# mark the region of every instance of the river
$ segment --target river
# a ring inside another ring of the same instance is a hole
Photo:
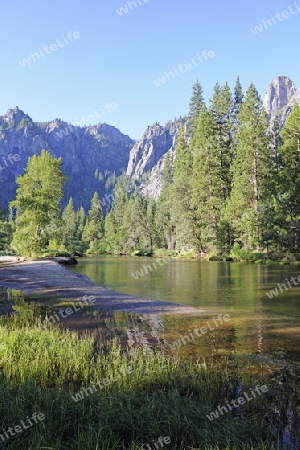
[[[269,364],[291,364],[300,365],[300,283],[296,284],[300,271],[300,267],[292,266],[249,264],[225,262],[207,262],[175,259],[165,262],[146,257],[128,257],[99,256],[80,258],[77,266],[71,269],[86,275],[97,284],[123,293],[174,302],[198,308],[205,311],[196,318],[182,317],[175,317],[158,318],[160,325],[150,324],[149,336],[157,335],[154,340],[171,343],[181,339],[180,352],[187,354],[199,355],[199,351],[206,356],[227,354],[240,356]],[[230,315],[230,320],[213,327],[213,321],[220,315]],[[196,335],[193,330],[210,324],[214,331]],[[146,317],[139,321],[145,328]],[[118,322],[121,327],[122,321],[118,312]],[[278,296],[274,291],[277,286]],[[191,337],[189,341],[184,336]]]

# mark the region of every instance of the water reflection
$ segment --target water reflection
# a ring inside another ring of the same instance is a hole
[[[24,301],[24,294],[22,291],[6,288],[4,288],[0,287],[0,315],[9,315],[13,313],[14,312],[13,307],[13,303],[18,304],[18,302],[23,301]]]

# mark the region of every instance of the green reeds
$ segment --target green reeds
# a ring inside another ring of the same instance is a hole
[[[268,396],[261,396],[246,404],[238,411],[230,411],[212,422],[206,416],[231,397],[235,397],[238,380],[228,371],[220,372],[219,367],[214,367],[204,362],[180,361],[176,355],[168,355],[162,350],[148,351],[142,348],[124,350],[116,338],[109,343],[97,343],[91,336],[79,337],[76,333],[50,325],[45,329],[38,329],[34,318],[28,316],[28,325],[21,317],[1,318],[0,323],[0,418],[3,430],[13,427],[36,412],[45,414],[45,420],[3,441],[0,436],[0,448],[18,450],[26,449],[129,450],[155,449],[153,443],[161,436],[169,436],[172,444],[163,446],[165,450],[277,450],[278,435],[271,417],[274,405],[280,409],[280,396],[269,391]],[[249,386],[260,384],[256,378]],[[114,379],[104,385],[104,379]],[[83,393],[82,398],[76,397],[79,392]],[[123,370],[130,367],[131,371]]]

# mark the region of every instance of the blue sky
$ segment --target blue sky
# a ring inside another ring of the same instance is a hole
[[[238,74],[245,91],[252,80],[263,96],[266,85],[277,75],[288,75],[299,88],[300,82],[298,38],[300,15],[293,0],[282,1],[274,0],[243,2],[239,0],[206,2],[195,0],[135,0],[137,7],[132,4],[130,8],[125,0],[88,0],[81,2],[66,0],[0,0],[0,44],[1,52],[0,115],[17,105],[36,121],[47,121],[57,117],[74,124],[83,116],[87,123],[107,122],[135,139],[140,138],[147,126],[157,122],[163,123],[187,113],[192,85],[198,77],[203,87],[207,101],[211,97],[216,81],[223,85],[227,80],[233,89]],[[153,81],[176,68],[178,75],[158,87]],[[251,30],[263,20],[271,19],[270,14],[274,18],[272,28],[268,25],[255,36]],[[197,58],[205,50],[214,52],[214,57],[209,58],[201,64]],[[39,47],[44,56],[34,62],[29,54],[38,52]],[[68,32],[78,32],[80,37],[71,41],[67,36]],[[126,5],[129,11],[120,15],[115,11]],[[30,64],[23,67],[18,63],[25,58],[30,58]],[[178,66],[184,67],[188,62],[190,68],[183,73],[179,71]],[[283,11],[290,11],[289,17],[282,18]],[[57,48],[51,52],[50,44],[55,44]],[[275,18],[276,13],[280,14],[281,21]],[[97,119],[95,111],[104,118]]]

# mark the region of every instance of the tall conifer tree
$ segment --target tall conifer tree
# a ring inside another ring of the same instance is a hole
[[[164,170],[162,178],[162,190],[157,202],[156,227],[162,238],[165,242],[166,247],[171,250],[175,249],[175,225],[173,221],[173,204],[174,200],[172,195],[173,175],[173,162],[170,150],[165,156],[164,165]]]
[[[260,208],[268,195],[268,191],[271,175],[271,168],[272,162],[271,158],[270,139],[267,132],[268,128],[266,114],[262,107],[262,103],[255,86],[251,83],[241,108],[241,112],[238,117],[239,127],[235,137],[237,142],[232,166],[233,180],[233,187],[230,200],[228,203],[227,216],[235,229],[236,239],[248,248],[254,248],[258,249],[261,237],[261,219]]]
[[[193,222],[194,210],[191,205],[192,191],[193,156],[191,151],[191,147],[187,144],[185,133],[185,127],[182,125],[177,137],[175,158],[174,167],[173,185],[172,187],[173,207],[172,214],[174,223],[176,223],[176,245],[178,249],[188,249],[191,244],[193,232]]]
[[[288,118],[286,123],[280,134],[283,143],[279,151],[282,166],[279,172],[279,184],[281,192],[283,192],[286,198],[286,202],[281,202],[280,215],[282,222],[282,233],[284,237],[284,241],[289,250],[294,251],[300,251],[300,204],[299,200],[300,196],[300,106],[296,103],[293,107],[292,111]]]
[[[193,86],[192,87],[192,94],[189,105],[188,124],[188,131],[189,135],[192,135],[195,131],[196,127],[196,123],[201,111],[201,109],[204,104],[203,89],[200,83],[197,79]]]

